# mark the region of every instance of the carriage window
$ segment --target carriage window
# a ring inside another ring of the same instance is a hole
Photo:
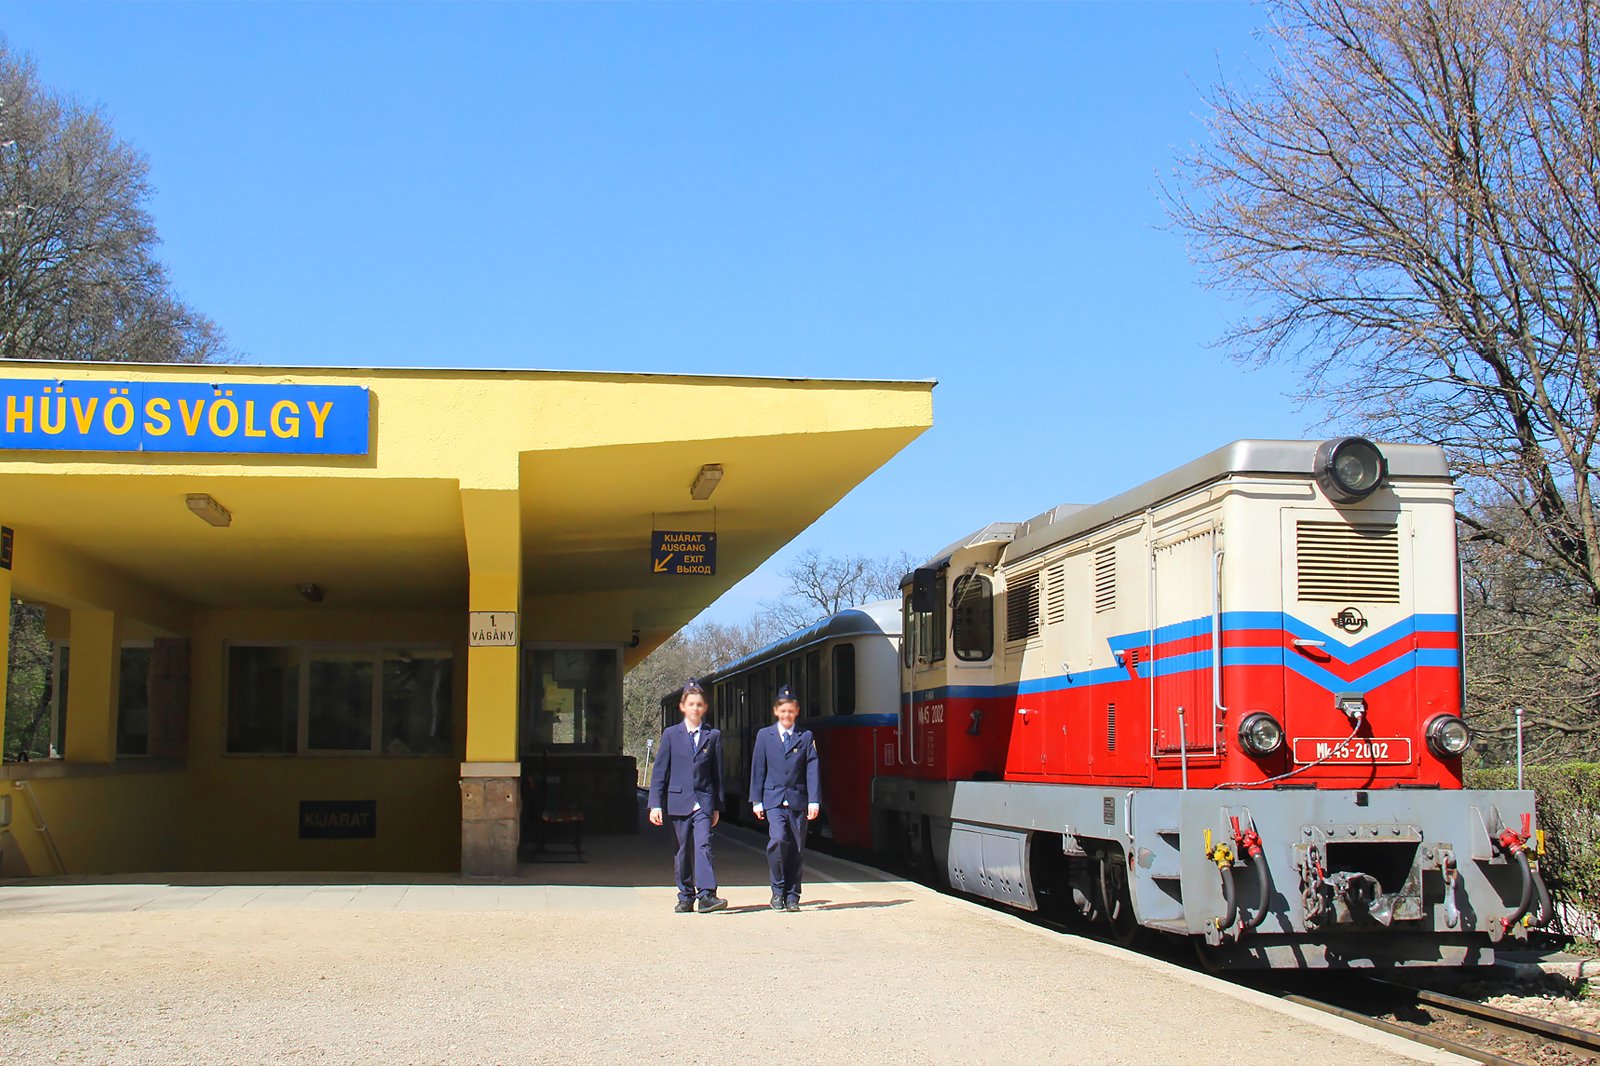
[[[992,591],[989,579],[979,575],[966,575],[957,578],[954,584],[952,631],[952,643],[956,657],[963,661],[982,661],[992,657],[994,636]]]
[[[806,655],[804,675],[804,703],[805,713],[809,716],[814,716],[820,713],[821,695],[821,656],[820,651],[811,651]]]
[[[832,650],[833,696],[833,710],[835,714],[842,715],[854,714],[856,709],[856,671],[855,648],[853,644],[838,644]]]

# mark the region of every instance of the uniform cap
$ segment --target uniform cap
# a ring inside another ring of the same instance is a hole
[[[777,702],[791,701],[798,702],[798,699],[792,687],[788,685],[783,685],[778,689],[776,697]]]
[[[690,678],[684,683],[682,691],[684,695],[692,693],[697,693],[704,694],[704,690],[699,680],[694,678]]]

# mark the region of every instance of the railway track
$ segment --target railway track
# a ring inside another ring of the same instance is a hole
[[[1600,1034],[1438,992],[1376,978],[1362,978],[1352,982],[1346,974],[1338,991],[1311,996],[1290,992],[1278,993],[1287,1001],[1311,1007],[1483,1063],[1534,1066],[1600,1063]]]

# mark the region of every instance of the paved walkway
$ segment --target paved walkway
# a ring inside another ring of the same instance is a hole
[[[594,840],[587,863],[540,863],[512,882],[482,883],[444,877],[382,878],[239,876],[0,882],[0,1062],[533,1062],[878,1063],[882,1062],[1267,1063],[1312,1059],[1350,1065],[1458,1061],[1410,1043],[1119,949],[1050,932],[998,912],[830,858],[816,857],[801,915],[768,911],[761,841],[738,829],[720,834],[718,861],[730,910],[714,915],[673,915],[669,835],[652,829],[640,837]]]

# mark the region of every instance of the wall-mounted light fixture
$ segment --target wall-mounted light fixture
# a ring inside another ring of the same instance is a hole
[[[202,493],[194,493],[186,495],[186,504],[193,513],[214,527],[224,528],[231,524],[231,513],[210,495]]]
[[[306,583],[298,586],[297,590],[307,601],[314,604],[322,602],[324,598],[324,590],[320,585],[313,583]]]
[[[702,501],[708,499],[716,489],[723,476],[723,469],[721,464],[705,464],[700,469],[691,486],[691,497],[695,500]]]

